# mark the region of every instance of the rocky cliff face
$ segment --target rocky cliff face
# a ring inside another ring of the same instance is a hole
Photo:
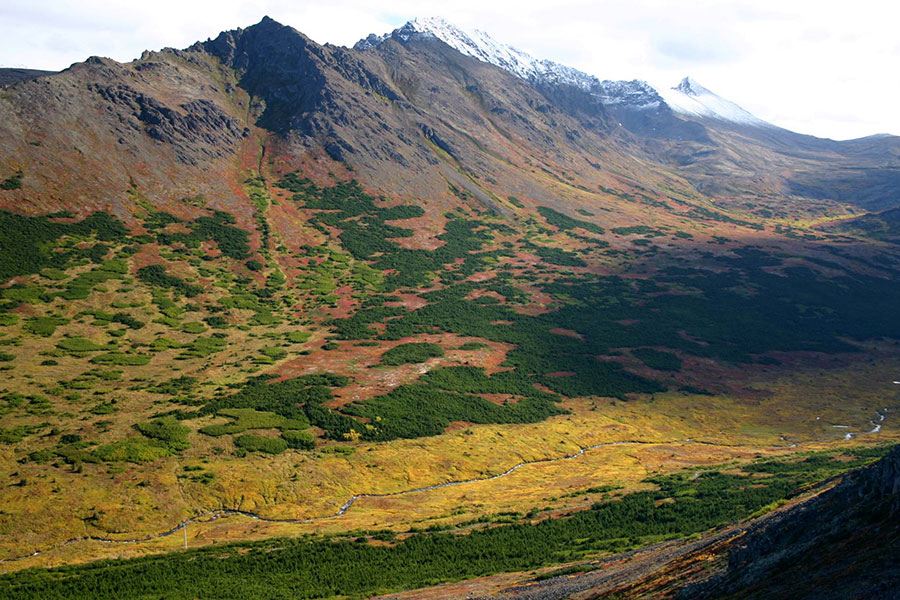
[[[894,599],[900,584],[900,564],[896,550],[900,545],[900,447],[896,447],[890,454],[871,466],[849,474],[833,489],[810,501],[783,512],[751,529],[731,550],[727,572],[706,583],[681,590],[680,598],[777,598],[842,599],[847,598]]]
[[[225,171],[249,132],[241,114],[240,93],[232,86],[229,92],[230,74],[203,56],[167,52],[147,53],[139,60],[125,65],[97,56],[57,74],[17,82],[4,88],[0,96],[0,176],[21,172],[21,189],[5,192],[2,201],[20,211],[41,213],[64,209],[79,213],[99,209],[110,210],[125,218],[135,207],[128,202],[128,190],[138,187],[148,200],[161,206],[178,198],[202,193],[221,198],[228,196]]]

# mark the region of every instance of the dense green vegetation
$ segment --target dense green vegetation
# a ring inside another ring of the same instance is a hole
[[[190,221],[181,220],[167,212],[157,212],[152,214],[145,224],[148,230],[156,232],[156,239],[160,244],[169,246],[180,243],[190,248],[196,248],[204,241],[214,241],[222,254],[228,257],[238,260],[248,258],[250,251],[248,240],[249,236],[248,232],[234,225],[235,219],[231,214],[214,210],[212,216],[202,216]],[[164,231],[167,225],[177,223],[189,229],[189,232],[168,233]]]
[[[223,409],[252,409],[256,411],[270,412],[291,420],[304,420],[305,416],[302,406],[310,402],[318,404],[333,399],[331,388],[346,385],[349,381],[346,377],[330,374],[315,374],[272,383],[268,377],[261,377],[249,380],[241,390],[231,395],[213,399],[201,409],[199,414],[219,414]],[[223,416],[232,416],[234,412],[221,412]]]
[[[69,319],[61,317],[29,317],[24,324],[23,329],[28,332],[44,337],[48,337],[54,334],[57,327],[68,323]]]
[[[186,427],[177,422],[174,418],[169,417],[167,418],[157,419],[149,422],[136,424],[134,428],[146,437],[163,443],[172,453],[187,449],[190,446],[186,436],[190,430]]]
[[[312,223],[328,234],[333,227],[340,230],[338,237],[343,247],[357,260],[370,260],[375,270],[391,270],[382,284],[383,290],[392,291],[402,286],[415,287],[426,285],[434,275],[459,259],[464,261],[450,272],[445,272],[442,277],[450,281],[456,281],[480,270],[495,253],[486,252],[476,253],[492,237],[483,223],[454,217],[447,223],[445,233],[437,237],[445,243],[434,251],[406,249],[391,240],[413,235],[411,230],[391,225],[386,221],[414,218],[423,215],[422,208],[406,205],[384,208],[377,207],[374,196],[365,193],[357,182],[339,182],[335,186],[323,188],[292,173],[282,179],[278,185],[295,193],[292,199],[303,207],[319,211],[312,217]]]
[[[662,371],[681,371],[682,361],[677,355],[670,352],[661,351],[647,348],[640,348],[631,351],[631,354],[637,358],[647,366],[654,369]]]
[[[236,447],[251,452],[260,452],[268,454],[279,454],[287,449],[288,445],[286,441],[280,438],[267,437],[259,435],[246,434],[235,438],[234,443]]]
[[[23,175],[22,171],[20,170],[8,177],[0,181],[0,189],[9,191],[19,189],[22,187],[21,182]]]
[[[289,418],[270,412],[257,410],[249,408],[224,408],[217,411],[217,415],[232,419],[230,423],[219,425],[212,425],[201,428],[199,432],[212,436],[219,436],[229,434],[235,434],[254,429],[283,429],[295,430],[304,429],[310,425],[306,417],[296,418]]]
[[[138,279],[149,285],[166,288],[171,288],[179,291],[188,297],[196,296],[202,292],[202,288],[187,283],[178,277],[167,274],[165,267],[161,265],[149,265],[138,270],[137,275]]]
[[[116,598],[233,599],[368,597],[378,593],[503,572],[524,570],[578,559],[591,554],[620,551],[643,544],[694,533],[749,516],[791,496],[798,487],[866,463],[871,455],[885,453],[886,447],[874,452],[865,450],[848,461],[825,454],[811,455],[806,460],[763,461],[738,472],[704,471],[697,475],[690,472],[651,479],[658,490],[628,494],[618,499],[594,504],[591,508],[569,517],[486,527],[461,535],[454,533],[419,533],[392,544],[368,544],[366,538],[346,539],[307,537],[223,546],[128,560],[107,561],[45,570],[28,570],[0,577],[0,597],[14,599]],[[765,478],[752,477],[758,471],[770,474]],[[372,539],[393,539],[376,532]]]
[[[434,385],[402,385],[388,393],[363,402],[352,404],[341,410],[349,414],[369,419],[360,433],[363,439],[378,441],[436,435],[441,434],[451,422],[458,421],[477,423],[519,423],[538,422],[563,411],[555,406],[550,396],[532,389],[530,395],[518,401],[499,405],[474,395],[445,391]],[[505,389],[501,384],[492,389]]]
[[[587,266],[587,263],[573,253],[559,248],[539,246],[531,246],[530,249],[544,261],[549,264],[561,266],[569,266],[582,267]]]
[[[59,252],[51,251],[52,245],[65,235],[81,239],[95,238],[100,241],[122,240],[128,233],[124,225],[107,213],[94,213],[80,222],[68,223],[55,221],[45,216],[37,217],[24,216],[0,210],[0,282],[4,282],[13,276],[37,273],[46,268],[65,269],[73,260],[90,256],[91,249],[71,247]]]
[[[625,371],[617,363],[600,361],[595,357],[605,353],[609,346],[590,340],[581,340],[549,333],[555,327],[559,327],[560,311],[537,317],[519,314],[507,305],[475,303],[466,300],[466,296],[475,289],[493,289],[512,295],[499,279],[481,284],[461,284],[422,295],[430,302],[427,306],[410,312],[381,308],[364,309],[349,319],[336,321],[339,332],[345,336],[371,337],[375,332],[368,325],[389,316],[400,316],[386,322],[387,329],[380,337],[387,339],[401,339],[421,333],[430,333],[437,329],[463,335],[512,344],[516,347],[509,351],[504,366],[514,367],[512,374],[503,376],[518,378],[532,387],[536,381],[566,396],[599,395],[621,397],[630,392],[650,393],[664,389],[658,384]],[[579,320],[591,323],[599,321],[583,311],[578,311]],[[624,332],[624,326],[602,320],[604,326]],[[614,342],[606,333],[600,342]],[[581,327],[571,327],[579,332]]]
[[[575,253],[526,237],[496,245],[497,223],[466,218],[461,211],[450,213],[436,250],[409,250],[394,241],[413,232],[397,224],[424,214],[419,206],[388,206],[353,182],[324,187],[289,174],[279,184],[293,192],[293,201],[312,213],[311,222],[346,249],[302,247],[297,255],[306,271],[296,287],[334,306],[337,287],[351,282],[359,304],[350,317],[326,321],[338,339],[391,341],[444,332],[511,345],[503,365],[509,370],[491,377],[471,371],[440,370],[382,396],[335,410],[326,407],[334,381],[314,384],[252,381],[237,394],[216,397],[199,411],[224,417],[230,422],[206,428],[211,435],[236,435],[253,428],[221,410],[243,409],[275,415],[294,424],[267,427],[287,431],[303,431],[307,423],[320,427],[332,438],[382,440],[440,433],[453,420],[506,423],[538,420],[559,412],[554,395],[537,393],[536,384],[568,397],[597,395],[621,398],[664,389],[660,383],[632,374],[608,356],[630,348],[631,355],[657,371],[680,371],[682,356],[692,355],[733,362],[768,361],[770,350],[854,351],[845,340],[900,335],[900,326],[890,316],[900,294],[890,280],[860,275],[825,278],[808,268],[784,265],[781,258],[747,246],[722,255],[704,254],[690,267],[662,266],[651,278],[564,274],[567,266],[586,265],[597,246]],[[127,280],[127,256],[154,239],[169,246],[162,256],[183,274],[183,256],[203,279],[230,293],[210,302],[184,301],[202,292],[195,280],[174,276],[160,263],[138,269],[137,280],[153,287],[153,303],[162,315],[152,320],[196,337],[186,342],[159,335],[139,354],[120,328],[105,336],[67,336],[55,342],[54,356],[83,357],[97,365],[146,366],[154,354],[177,348],[179,360],[204,359],[228,347],[226,329],[281,324],[288,300],[276,292],[288,279],[268,261],[246,261],[270,275],[265,286],[227,274],[219,280],[202,263],[214,260],[197,247],[212,240],[226,257],[249,259],[248,237],[225,212],[186,221],[164,212],[150,212],[143,223],[152,235],[134,238],[132,247],[103,244],[128,239],[124,225],[102,213],[71,224],[65,215],[35,218],[3,213],[5,244],[15,245],[15,231],[28,230],[36,242],[24,253],[16,272],[42,274],[34,283],[19,284],[0,291],[4,308],[84,298],[111,280]],[[50,337],[71,319],[49,309],[42,317],[3,313],[2,323],[20,324],[24,333]],[[310,335],[306,330],[292,332],[248,356],[256,368],[282,360]],[[437,344],[402,344],[382,354],[382,365],[424,361],[443,352]],[[544,206],[537,209],[549,224],[582,241],[575,229],[599,233],[602,229]],[[523,282],[555,299],[551,312],[526,315],[516,309],[530,299]],[[146,325],[130,312],[90,312],[97,326],[117,323],[136,330]],[[524,273],[502,262],[515,256],[514,250],[536,252],[543,262]],[[413,311],[402,306],[389,293],[400,288],[417,294],[428,304]],[[613,229],[616,235],[666,236],[663,230],[641,225]],[[509,395],[504,406],[478,396],[490,393]],[[486,270],[494,277],[481,281],[463,280]],[[90,389],[91,381],[74,379],[67,385]],[[483,342],[469,342],[462,350],[484,348]],[[187,318],[187,310],[216,313]],[[113,405],[103,399],[94,408],[104,410]],[[87,264],[73,277],[66,269]],[[0,359],[15,359],[12,347]],[[550,332],[570,329],[574,336]],[[323,349],[339,347],[330,339]]]
[[[593,233],[602,234],[605,232],[604,228],[589,222],[572,218],[551,208],[543,206],[539,206],[537,210],[544,218],[548,224],[555,226],[562,231],[566,231],[576,228],[580,228]]]

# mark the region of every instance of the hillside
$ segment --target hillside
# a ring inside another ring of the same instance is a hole
[[[900,143],[892,136],[837,142],[802,136],[753,121],[720,119],[729,103],[688,79],[677,92],[719,112],[693,111],[640,82],[606,82],[545,61],[530,71],[513,72],[493,58],[519,56],[511,51],[475,56],[490,37],[453,45],[441,37],[462,35],[421,20],[352,48],[317,44],[296,30],[268,19],[183,49],[148,52],[130,64],[94,57],[59,73],[14,81],[0,88],[0,446],[0,474],[11,483],[0,491],[0,569],[8,572],[231,543],[250,544],[252,562],[274,546],[351,539],[375,565],[369,548],[438,544],[437,552],[482,552],[481,543],[512,549],[536,530],[535,554],[454,571],[438,564],[351,593],[368,594],[627,550],[742,519],[810,484],[872,459],[870,447],[899,440],[897,379],[900,248],[866,224],[896,212]],[[678,503],[670,526],[608,531],[579,549],[570,548],[590,519],[634,519],[634,513],[606,515],[610,499],[638,509],[736,485],[734,501],[702,515]],[[752,486],[754,461],[791,460],[823,451],[828,465]],[[682,480],[687,468],[724,473],[697,492]],[[475,534],[465,546],[418,533],[442,529]],[[344,588],[338,572],[331,588],[307,581],[310,596]]]

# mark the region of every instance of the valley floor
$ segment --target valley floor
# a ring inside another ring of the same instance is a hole
[[[122,530],[103,535],[104,541],[81,539],[62,528],[41,532],[21,530],[5,538],[6,556],[0,567],[4,571],[82,562],[104,558],[123,558],[206,545],[312,533],[337,534],[387,529],[397,531],[453,526],[484,515],[522,514],[536,510],[544,516],[559,516],[586,508],[613,489],[618,494],[648,489],[647,477],[726,463],[741,464],[756,458],[900,440],[899,412],[892,380],[894,360],[884,348],[885,357],[873,363],[849,363],[839,367],[824,367],[806,359],[806,369],[792,364],[790,376],[760,372],[733,379],[734,385],[756,392],[756,398],[695,396],[681,393],[662,393],[632,401],[566,400],[565,405],[572,413],[532,425],[459,425],[443,436],[377,444],[355,443],[353,453],[307,461],[288,455],[210,465],[218,478],[229,480],[229,469],[235,485],[245,480],[241,500],[228,506],[222,499],[183,497],[178,514],[163,510],[151,520],[123,521]],[[309,482],[307,497],[281,500],[265,499],[266,481],[293,472]],[[86,487],[103,476],[101,472],[92,476],[80,475]],[[141,478],[140,464],[124,477]],[[870,423],[884,416],[876,433]],[[177,526],[189,519],[183,530]]]

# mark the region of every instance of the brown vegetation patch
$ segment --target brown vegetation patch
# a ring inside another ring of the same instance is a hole
[[[466,281],[471,282],[483,282],[492,279],[496,277],[496,271],[483,271],[475,273],[467,278]]]
[[[583,336],[574,330],[561,328],[553,328],[549,330],[549,333],[559,335],[565,336],[581,340],[584,340]]]
[[[514,404],[519,402],[521,398],[520,396],[510,394],[494,393],[477,394],[483,398],[497,405]]]
[[[413,293],[394,293],[393,295],[402,299],[398,301],[385,302],[384,305],[390,307],[403,307],[410,311],[419,309],[427,305],[427,301],[417,294]]]
[[[439,333],[416,336],[394,341],[383,341],[374,346],[359,346],[352,342],[339,342],[340,348],[329,351],[315,351],[308,355],[296,357],[284,363],[279,369],[279,375],[285,379],[313,373],[332,372],[351,377],[351,383],[345,387],[334,389],[335,399],[330,405],[336,407],[386,393],[400,385],[412,383],[429,370],[438,366],[462,364],[483,367],[489,375],[505,369],[501,365],[512,345],[496,342],[487,342],[479,338],[465,337],[454,334]],[[424,363],[407,364],[398,366],[380,366],[381,357],[384,352],[398,345],[412,342],[428,342],[440,345],[446,352],[444,357],[430,359]],[[473,351],[456,350],[459,346],[474,341],[486,343],[488,347]]]

